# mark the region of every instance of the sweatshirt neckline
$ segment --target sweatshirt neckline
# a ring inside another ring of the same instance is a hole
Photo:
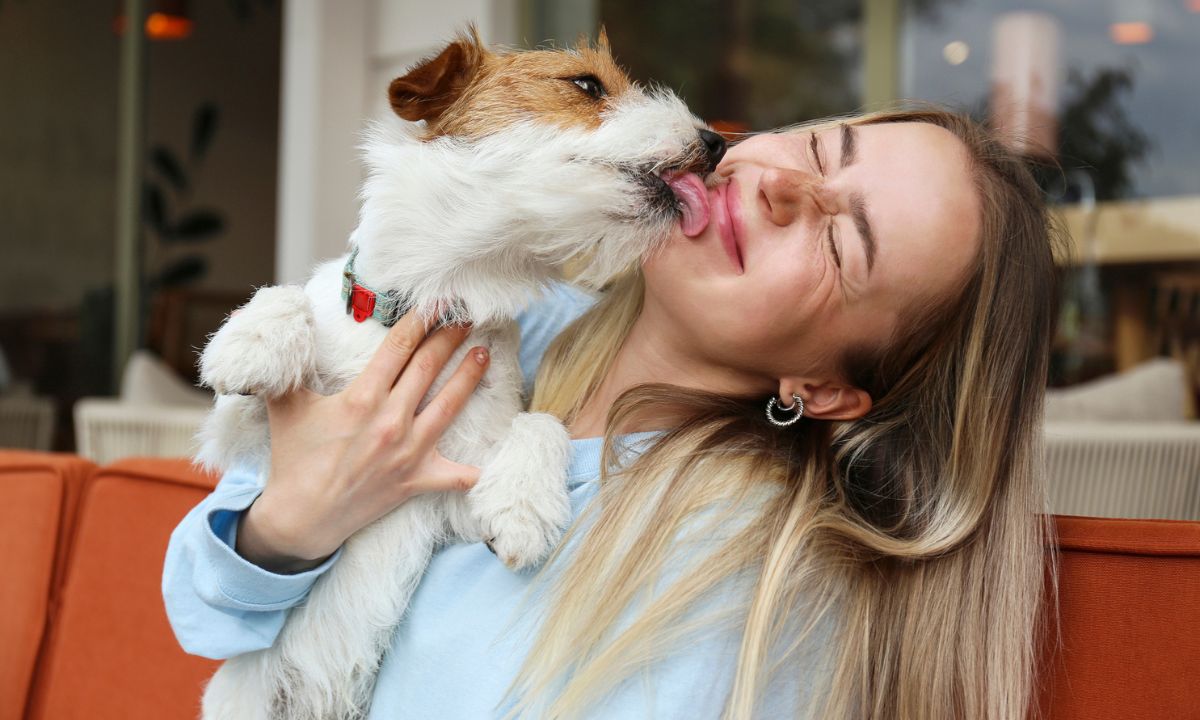
[[[567,474],[568,489],[573,489],[587,483],[595,481],[599,479],[604,437],[593,437],[571,440],[572,455]],[[617,436],[616,439],[622,443],[620,458],[622,463],[630,461],[653,445],[653,441],[662,435],[662,431],[646,431]]]

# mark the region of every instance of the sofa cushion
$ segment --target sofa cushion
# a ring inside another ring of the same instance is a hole
[[[1155,358],[1127,370],[1066,388],[1049,388],[1045,400],[1045,419],[1049,421],[1088,422],[1105,421],[1136,422],[1181,422],[1196,418],[1191,399],[1191,386],[1186,367],[1177,360],[1166,358]]]
[[[0,720],[19,720],[23,714],[39,651],[54,604],[59,573],[65,559],[64,541],[80,489],[94,466],[88,461],[69,455],[0,450],[0,557],[6,558],[4,580],[0,584],[0,664]]]
[[[1059,572],[1061,645],[1052,653],[1054,633],[1047,634],[1047,666],[1043,680],[1041,703],[1043,716],[1052,720],[1078,720],[1108,717],[1125,720],[1200,717],[1200,554],[1200,523],[1163,520],[1107,519],[1059,516],[1055,517],[1062,563]]]
[[[29,719],[87,718],[94,720],[137,718],[192,719],[198,716],[198,703],[203,683],[217,663],[185,654],[176,643],[162,605],[160,586],[163,560],[170,533],[187,512],[211,490],[217,478],[194,470],[186,460],[141,459],[123,461],[99,470],[88,485],[74,536],[57,614],[39,664],[30,707]]]

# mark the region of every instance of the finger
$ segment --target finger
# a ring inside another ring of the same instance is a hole
[[[451,356],[467,337],[469,326],[455,325],[441,328],[428,337],[420,346],[394,386],[387,411],[399,416],[411,417],[435,380],[445,367]]]
[[[409,312],[398,320],[389,330],[383,342],[371,358],[366,367],[347,389],[352,389],[371,397],[383,396],[389,391],[425,336],[427,331],[425,324],[416,312]]]
[[[461,410],[477,386],[491,360],[488,351],[485,347],[474,347],[466,354],[458,368],[432,401],[416,416],[413,426],[414,439],[420,444],[435,443]]]
[[[435,462],[433,472],[419,479],[412,481],[410,488],[413,495],[435,492],[445,492],[452,491],[465,493],[471,490],[478,481],[482,471],[479,467],[457,463],[440,456]]]

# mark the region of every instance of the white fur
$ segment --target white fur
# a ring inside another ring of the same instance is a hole
[[[201,381],[220,395],[256,393],[268,398],[280,397],[288,392],[313,383],[316,375],[313,314],[303,290],[293,286],[260,288],[250,303],[240,310],[238,321],[229,323],[213,336],[201,358]],[[245,361],[248,355],[254,358],[253,362]]]
[[[648,187],[647,172],[690,165],[704,152],[696,131],[702,126],[672,94],[627,91],[594,130],[556,128],[530,121],[471,142],[445,137],[422,142],[422,127],[392,117],[373,126],[364,149],[370,175],[363,189],[360,222],[350,241],[360,249],[355,267],[363,284],[410,292],[420,310],[430,317],[453,300],[457,320],[470,320],[475,328],[429,392],[435,395],[472,345],[489,345],[493,358],[485,379],[438,445],[445,457],[483,467],[482,479],[467,497],[452,493],[418,497],[349,538],[337,563],[313,587],[305,604],[294,608],[273,647],[229,659],[208,685],[202,706],[205,720],[348,720],[366,715],[377,668],[433,550],[445,542],[488,540],[499,557],[513,569],[537,564],[553,548],[570,516],[564,477],[570,441],[562,425],[547,415],[522,414],[515,314],[569,261],[586,258],[585,281],[598,286],[636,262],[664,239],[676,217]],[[346,314],[340,291],[344,257],[319,266],[305,288],[263,288],[215,334],[202,357],[203,380],[222,393],[202,429],[199,461],[219,471],[241,461],[266,467],[270,450],[263,401],[303,385],[327,394],[339,391],[361,371],[388,331],[373,319],[359,324]]]

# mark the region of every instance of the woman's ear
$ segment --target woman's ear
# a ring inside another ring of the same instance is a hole
[[[480,68],[487,54],[473,25],[468,30],[446,46],[437,56],[425,59],[403,76],[392,81],[389,87],[389,101],[395,113],[405,120],[434,122],[452,105]]]
[[[847,384],[803,378],[785,378],[780,380],[779,399],[784,405],[792,405],[792,395],[798,395],[804,400],[805,416],[829,420],[853,420],[865,416],[872,408],[872,399],[867,392]]]

